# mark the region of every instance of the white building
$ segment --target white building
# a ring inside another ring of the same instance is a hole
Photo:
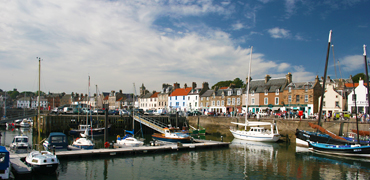
[[[17,100],[17,108],[30,108],[31,106],[31,98],[29,97],[23,97]]]
[[[48,103],[47,99],[42,96],[41,95],[40,102],[40,107],[43,109],[47,109],[48,105]],[[34,98],[33,98],[31,102],[31,109],[37,109],[38,105],[38,97]]]
[[[360,79],[360,80],[357,87],[356,86],[355,90],[351,92],[348,96],[348,110],[352,112],[353,114],[355,111],[355,103],[354,98],[355,100],[356,99],[357,111],[357,113],[363,113],[367,112],[368,107],[367,90],[366,86],[364,84],[363,80]],[[355,91],[356,97],[356,98],[355,98],[354,93]]]
[[[324,112],[327,116],[330,112],[333,118],[334,113],[338,113],[345,110],[345,105],[346,103],[344,97],[338,92],[334,89],[335,87],[334,83],[329,85],[327,85],[326,88],[324,95],[323,104],[323,114]],[[321,97],[319,97],[319,106],[320,108]]]

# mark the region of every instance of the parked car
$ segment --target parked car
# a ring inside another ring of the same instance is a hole
[[[153,115],[154,110],[146,110],[144,113],[144,115]]]
[[[109,110],[108,113],[110,115],[119,115],[119,111],[117,110]]]
[[[185,114],[188,116],[195,116],[202,115],[202,113],[198,111],[192,111],[194,112],[189,111]]]
[[[101,109],[95,109],[93,112],[93,114],[97,115],[100,114],[100,115],[105,113],[105,110]]]
[[[129,115],[129,111],[125,110],[119,110],[119,115],[122,115],[120,116],[125,115]]]
[[[350,112],[346,111],[342,111],[344,112],[337,112],[333,118],[335,119],[333,120],[345,120],[349,120],[351,115],[350,116]],[[342,119],[341,119],[341,115],[342,115]]]

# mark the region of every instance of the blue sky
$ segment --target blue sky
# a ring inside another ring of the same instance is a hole
[[[91,76],[91,91],[96,92],[95,85],[102,91],[121,90],[125,92],[133,92],[133,82],[137,91],[143,82],[149,91],[160,91],[162,83],[172,84],[178,81],[182,88],[186,82],[189,86],[195,81],[199,88],[203,82],[208,82],[211,86],[219,81],[230,80],[239,77],[244,81],[248,73],[248,66],[250,55],[250,47],[253,46],[252,79],[262,79],[267,73],[273,78],[285,77],[288,72],[292,73],[294,82],[313,81],[316,75],[323,77],[329,32],[333,30],[332,40],[337,68],[335,74],[333,51],[330,49],[328,75],[334,78],[347,78],[358,73],[364,73],[363,45],[370,42],[370,25],[369,0],[325,0],[321,1],[301,0],[263,0],[247,1],[175,0],[168,1],[130,0],[123,1],[91,0],[68,0],[64,1],[42,0],[5,0],[0,2],[0,89],[9,90],[16,88],[20,91],[36,91],[38,87],[38,62],[36,57],[42,57],[41,90],[47,92],[87,92],[88,76]]]

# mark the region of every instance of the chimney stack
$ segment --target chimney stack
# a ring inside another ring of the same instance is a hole
[[[286,74],[286,78],[288,82],[289,85],[292,81],[292,75],[289,71],[287,75]]]
[[[202,87],[202,89],[207,89],[208,90],[209,89],[209,85],[208,82],[203,82]]]
[[[180,89],[180,84],[176,82],[175,84],[174,82],[174,90],[178,89],[179,87]]]
[[[267,74],[265,77],[265,83],[267,83],[271,78],[271,76]]]
[[[192,89],[195,89],[197,86],[198,85],[194,82],[192,82]]]
[[[188,88],[187,87],[187,83],[184,84],[184,89]]]

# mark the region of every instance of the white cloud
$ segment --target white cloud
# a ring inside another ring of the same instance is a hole
[[[340,58],[339,60],[341,68],[342,69],[345,71],[347,71],[362,70],[364,67],[364,57],[361,55],[350,55],[348,56],[343,57],[345,58]]]
[[[274,27],[276,28],[269,29],[268,32],[272,38],[289,38],[290,36],[290,31],[288,30],[282,29],[278,27]]]
[[[243,79],[247,76],[247,66],[250,50],[236,46],[230,34],[223,31],[206,27],[202,28],[203,32],[197,31],[183,31],[175,30],[171,27],[163,27],[159,28],[153,23],[159,18],[165,16],[173,16],[202,15],[208,13],[217,13],[224,14],[231,13],[219,6],[214,5],[209,1],[171,1],[167,4],[156,3],[149,1],[97,1],[77,0],[60,2],[43,0],[39,1],[0,1],[0,31],[0,64],[0,76],[5,78],[0,79],[3,90],[9,90],[15,87],[22,91],[30,90],[37,91],[36,83],[38,68],[36,57],[42,57],[42,91],[61,92],[75,92],[82,93],[87,92],[87,76],[91,75],[91,86],[98,85],[99,91],[121,90],[125,92],[133,92],[132,83],[136,83],[137,88],[142,82],[150,90],[160,90],[162,83],[171,83],[178,82],[182,84],[194,82],[202,83],[206,81],[211,84],[223,80],[239,77]],[[263,54],[253,53],[253,77],[263,77],[268,72],[283,71],[287,65],[274,62],[263,59]],[[288,30],[273,28],[271,36],[285,38],[290,35]],[[165,35],[171,32],[171,36]]]
[[[233,24],[232,27],[233,30],[239,30],[245,27],[244,26],[242,23],[235,23],[237,24]]]

